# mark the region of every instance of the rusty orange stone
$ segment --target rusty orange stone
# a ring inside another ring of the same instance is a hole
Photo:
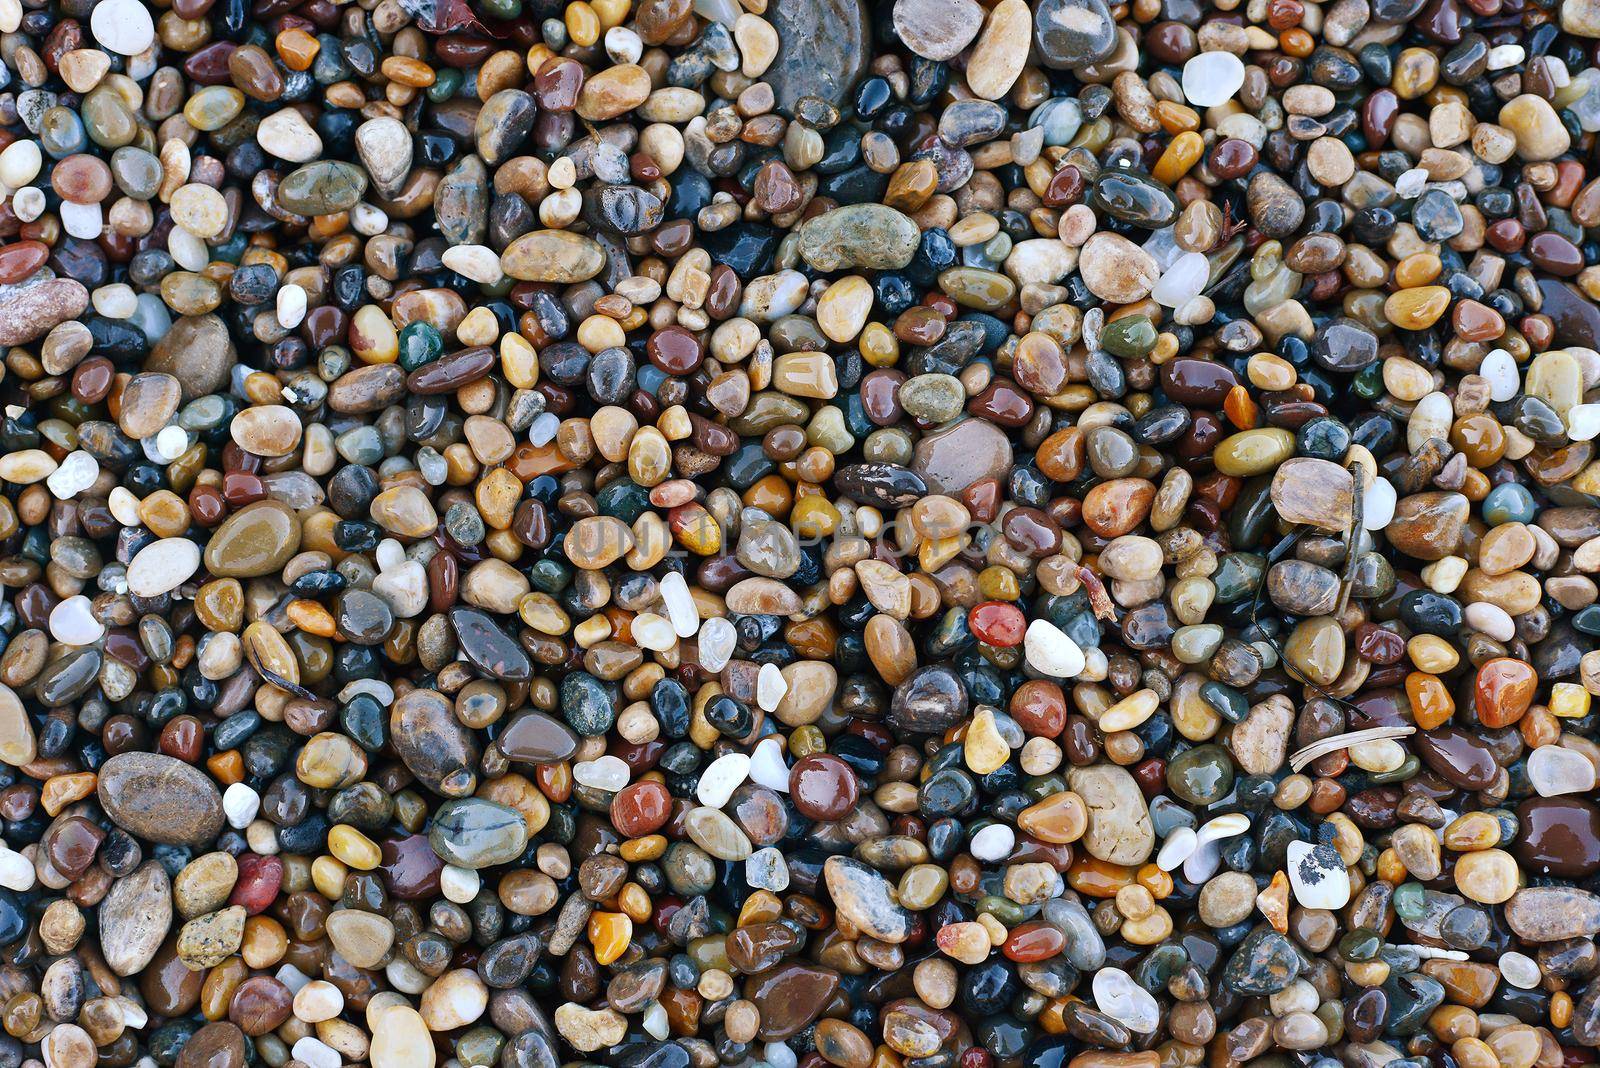
[[[1451,719],[1455,711],[1454,701],[1444,683],[1435,675],[1423,672],[1413,672],[1405,679],[1405,689],[1409,699],[1414,720],[1420,729],[1427,730],[1440,726]]]
[[[1067,873],[1067,882],[1072,889],[1082,894],[1098,898],[1113,898],[1119,890],[1135,881],[1136,869],[1128,866],[1113,864],[1085,855],[1074,860]]]
[[[1241,430],[1252,429],[1258,425],[1259,409],[1246,387],[1241,385],[1236,385],[1230,389],[1224,401],[1224,412],[1232,423]]]
[[[1489,660],[1479,669],[1475,684],[1475,706],[1479,720],[1485,727],[1496,728],[1508,726],[1520,720],[1533,702],[1539,678],[1530,664],[1513,658],[1503,657]]]
[[[97,776],[92,771],[53,775],[43,783],[40,793],[40,805],[49,816],[55,817],[67,806],[92,794],[96,788]]]
[[[587,934],[593,948],[596,960],[602,967],[620,958],[630,944],[633,931],[633,922],[626,914],[598,911],[591,914],[587,927]]]
[[[1002,953],[1010,960],[1020,963],[1029,963],[1050,959],[1065,947],[1065,937],[1059,929],[1041,921],[1030,921],[1013,928],[1001,948]]]

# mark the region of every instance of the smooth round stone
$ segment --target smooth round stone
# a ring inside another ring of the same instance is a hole
[[[96,788],[101,805],[115,823],[131,834],[154,842],[172,845],[198,846],[213,841],[224,823],[221,795],[212,779],[196,767],[161,753],[129,752],[110,757],[100,768]]]
[[[905,941],[911,930],[911,916],[896,903],[893,889],[886,879],[874,869],[858,861],[846,857],[832,856],[825,862],[823,872],[828,891],[838,911],[862,932],[881,941],[896,944]]]
[[[1044,66],[1054,69],[1074,69],[1092,65],[1111,56],[1117,45],[1116,24],[1103,0],[1043,0],[1034,9],[1034,42]],[[1047,133],[1047,144],[1061,143],[1050,138]]]
[[[349,210],[360,201],[368,185],[367,173],[361,168],[347,162],[324,160],[306,164],[289,173],[278,185],[277,202],[284,210],[306,216],[326,215]]]
[[[155,26],[148,9],[136,0],[105,0],[95,5],[90,14],[90,28],[96,42],[106,49],[123,56],[136,56],[146,51],[155,40]]]
[[[707,853],[719,860],[740,861],[749,857],[754,850],[749,837],[724,812],[704,806],[691,810],[685,818],[684,827],[692,841]]]
[[[1350,895],[1349,877],[1342,861],[1331,846],[1292,841],[1288,846],[1287,869],[1296,901],[1304,908],[1331,909],[1341,908],[1348,902]]]
[[[741,753],[728,753],[716,759],[702,772],[696,788],[696,797],[701,804],[720,809],[726,804],[736,790],[749,776],[751,757]]]
[[[897,0],[894,4],[894,30],[906,47],[923,58],[941,61],[953,59],[972,43],[984,23],[984,10],[972,0]]]
[[[1593,789],[1596,782],[1596,773],[1593,763],[1579,751],[1556,745],[1545,745],[1534,749],[1527,759],[1527,772],[1530,783],[1541,797],[1551,797],[1567,794],[1584,793]]]
[[[824,753],[804,757],[790,770],[789,793],[797,810],[808,819],[831,822],[843,818],[858,803],[859,787],[855,774],[847,764],[836,756]]]
[[[792,115],[802,97],[816,97],[836,107],[844,103],[848,93],[864,74],[872,58],[872,31],[867,7],[859,0],[776,0],[765,10],[765,18],[778,33],[779,51],[763,77],[773,90],[779,110]]]
[[[911,218],[891,207],[880,204],[852,204],[812,217],[799,228],[799,253],[810,266],[823,272],[857,268],[896,270],[909,265],[921,240],[921,232]]]
[[[126,577],[130,593],[143,597],[157,597],[174,590],[195,574],[201,563],[201,548],[193,542],[183,538],[168,538],[151,543],[138,552],[128,566]]]
[[[1161,1009],[1155,998],[1135,982],[1131,976],[1120,968],[1104,967],[1096,972],[1091,983],[1095,1004],[1100,1011],[1136,1033],[1153,1034],[1161,1023]]]
[[[277,573],[299,549],[301,538],[301,524],[293,509],[281,502],[267,500],[248,505],[228,517],[214,533],[205,550],[204,558],[207,570],[217,577],[252,578]]]
[[[1600,809],[1588,800],[1570,796],[1531,799],[1520,804],[1516,811],[1521,831],[1510,847],[1529,874],[1564,878],[1585,878],[1600,869]]]
[[[556,763],[570,758],[578,747],[578,738],[566,725],[543,713],[531,710],[520,714],[504,729],[496,740],[496,744],[506,757],[517,762],[535,764]]]
[[[65,599],[52,610],[49,619],[50,634],[54,639],[67,645],[86,646],[97,642],[105,633],[105,626],[94,618],[91,609],[91,601],[82,594]]]
[[[528,830],[522,816],[515,810],[500,804],[479,798],[460,798],[447,802],[436,811],[428,835],[428,841],[437,855],[447,863],[466,868],[477,869],[511,862],[519,856],[527,842]]]

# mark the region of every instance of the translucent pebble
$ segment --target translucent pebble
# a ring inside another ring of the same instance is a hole
[[[544,446],[554,439],[560,425],[560,418],[551,412],[545,412],[538,416],[529,427],[528,436],[529,442],[536,447]]]
[[[1190,252],[1182,255],[1165,271],[1152,289],[1151,296],[1161,305],[1171,308],[1178,308],[1199,295],[1205,286],[1210,274],[1210,265],[1206,255],[1196,252]]]
[[[1585,403],[1574,406],[1567,411],[1568,437],[1573,441],[1589,441],[1600,435],[1600,403]]]
[[[99,476],[100,470],[98,462],[88,452],[77,450],[68,455],[51,475],[47,476],[46,483],[51,492],[57,499],[67,500],[90,488]]]
[[[663,602],[675,633],[682,638],[693,637],[700,628],[698,612],[686,581],[680,572],[669,572],[660,580],[659,587]]]
[[[596,789],[614,792],[620,790],[628,784],[630,772],[627,764],[617,757],[608,754],[591,761],[580,761],[573,766],[573,778],[579,784]]]
[[[760,785],[779,792],[787,793],[789,789],[790,771],[784,760],[779,742],[773,738],[767,738],[758,743],[751,755],[749,769],[749,779]]]
[[[68,645],[79,646],[91,645],[105,635],[105,627],[92,615],[92,603],[87,596],[75,595],[64,600],[52,609],[48,621],[51,635],[54,639]]]
[[[1506,350],[1497,348],[1490,351],[1480,365],[1478,373],[1489,382],[1491,400],[1498,402],[1508,401],[1515,397],[1520,385],[1520,377],[1518,368],[1514,359]]]
[[[1386,479],[1379,476],[1367,490],[1363,499],[1363,527],[1368,531],[1377,531],[1385,528],[1392,520],[1397,502],[1397,494],[1393,485]]]
[[[731,658],[737,641],[737,633],[732,624],[723,618],[718,617],[706,621],[701,627],[698,636],[699,658],[701,666],[707,671],[713,673],[721,671]]]
[[[1193,107],[1212,107],[1228,102],[1243,85],[1245,74],[1243,62],[1230,52],[1201,52],[1188,60],[1183,69],[1182,84],[1185,97]]]
[[[762,665],[757,678],[757,704],[763,711],[770,712],[775,711],[789,689],[788,684],[778,666],[769,662]]]

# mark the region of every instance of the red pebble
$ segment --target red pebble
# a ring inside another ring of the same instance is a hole
[[[229,899],[229,905],[243,906],[249,915],[262,914],[276,899],[282,884],[283,864],[280,858],[247,853],[238,857],[239,875]]]
[[[630,838],[637,838],[653,833],[666,823],[671,816],[672,806],[671,795],[664,785],[652,779],[633,783],[617,793],[610,806],[610,818],[617,831]]]
[[[1026,620],[1022,611],[1013,604],[997,601],[987,601],[974,606],[969,613],[968,625],[974,636],[988,645],[1005,648],[1015,647],[1022,644],[1026,629]]]

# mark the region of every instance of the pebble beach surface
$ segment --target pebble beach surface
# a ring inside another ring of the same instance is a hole
[[[0,1068],[1577,1068],[1600,1060],[1600,211],[1600,0],[0,0]]]

